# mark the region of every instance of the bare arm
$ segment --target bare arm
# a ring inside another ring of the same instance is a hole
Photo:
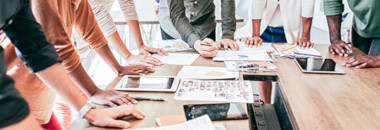
[[[303,48],[308,47],[313,47],[314,45],[314,43],[310,42],[310,34],[312,22],[312,17],[302,17],[302,35],[301,39],[297,39],[295,42],[296,45],[298,45]]]
[[[4,128],[0,128],[2,129],[7,130],[20,130],[24,129],[35,130],[42,130],[41,126],[38,123],[30,114],[28,117],[27,117],[23,120],[22,121],[12,125],[8,126]]]
[[[341,14],[337,15],[327,16],[327,19],[329,28],[330,40],[331,44],[329,47],[329,49],[330,53],[334,54],[338,54],[340,56],[348,56],[345,51],[344,49],[346,49],[351,52],[352,52],[351,48],[343,41],[341,39],[341,35],[340,31],[341,27]]]

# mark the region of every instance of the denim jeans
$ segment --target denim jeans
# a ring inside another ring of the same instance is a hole
[[[279,28],[267,27],[263,34],[262,33],[261,37],[263,41],[264,42],[268,42],[281,43],[285,43],[287,42],[285,34],[283,27]]]
[[[380,54],[380,38],[369,38],[365,38],[361,36],[353,29],[352,30],[352,41],[353,45],[365,53],[369,55],[375,55]],[[378,36],[380,37],[380,35]]]

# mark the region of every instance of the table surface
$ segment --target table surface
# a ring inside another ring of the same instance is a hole
[[[380,129],[380,105],[377,100],[380,99],[380,68],[369,68],[365,69],[343,68],[347,74],[342,75],[330,74],[310,74],[302,73],[296,64],[294,60],[278,58],[278,62],[274,63],[278,68],[276,72],[250,73],[254,75],[277,75],[279,78],[280,88],[284,96],[284,100],[287,106],[294,125],[296,129]],[[179,115],[184,114],[182,106],[185,104],[195,104],[200,102],[176,101],[173,100],[174,93],[131,92],[131,96],[158,97],[167,97],[169,100],[165,102],[141,101],[136,106],[137,109],[146,114],[146,118],[142,120],[131,121],[132,127],[136,128],[143,127],[155,127],[154,119],[161,116],[170,115]],[[156,71],[152,76],[175,76],[183,66],[173,65],[164,65],[155,67]],[[218,121],[223,123],[227,129],[249,129],[248,120],[238,120],[234,121]],[[328,45],[322,45],[318,44],[314,46],[321,54],[327,57],[332,58],[340,65],[350,57],[341,57],[329,54],[327,50]],[[191,65],[196,66],[209,66],[220,67],[224,66],[223,62],[214,62],[210,59],[200,57]],[[76,119],[68,129],[107,129],[91,126],[86,120]],[[106,89],[111,89],[117,84],[121,77],[117,77]],[[364,54],[354,47],[354,55],[361,55]],[[242,75],[247,73],[240,73],[240,80]]]

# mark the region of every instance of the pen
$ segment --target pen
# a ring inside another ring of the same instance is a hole
[[[149,101],[165,101],[168,99],[166,98],[150,98],[136,97],[131,97],[134,99],[138,101],[144,101],[142,100]]]

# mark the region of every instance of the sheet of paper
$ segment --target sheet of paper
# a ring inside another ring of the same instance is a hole
[[[244,44],[244,42],[237,42],[240,48],[240,51],[249,51],[247,52],[261,51],[263,50],[268,52],[272,52],[276,53],[276,50],[273,48],[271,43],[263,43],[261,46],[255,47],[256,46],[250,47]]]
[[[131,129],[127,129],[130,130],[215,130],[214,125],[213,125],[211,120],[208,115],[205,115],[188,121],[187,122],[175,125],[162,127],[153,127],[147,128]]]
[[[153,41],[153,47],[164,49],[166,51],[193,51],[195,50],[191,48],[187,43],[180,39],[175,39],[173,40],[167,40]]]
[[[254,51],[231,51],[227,50],[229,51],[218,51],[218,52],[217,56],[212,59],[215,61],[272,61],[272,60],[269,56],[266,51],[262,50]]]
[[[306,54],[307,55],[311,55],[320,56],[321,54],[316,49],[312,48],[305,48],[303,49],[296,45],[278,45],[274,44],[275,48],[276,48],[280,55],[281,56],[289,55],[293,55],[297,52],[298,53]]]
[[[258,94],[257,88],[255,89],[250,81],[244,81],[238,80],[240,81],[228,80],[194,80],[186,79],[181,81],[178,90],[175,94],[174,98],[175,100],[192,101],[204,101],[209,102],[207,101],[218,102],[244,102],[249,103],[254,102],[253,94]]]
[[[182,79],[236,79],[239,77],[239,73],[237,72],[230,72],[224,67],[210,67],[192,66],[183,66],[183,67],[179,73],[176,75]]]
[[[161,56],[158,54],[153,54],[154,57],[160,60],[165,64],[182,65],[191,65],[199,56],[199,54],[183,54],[173,53],[169,53],[169,55],[167,56]]]

